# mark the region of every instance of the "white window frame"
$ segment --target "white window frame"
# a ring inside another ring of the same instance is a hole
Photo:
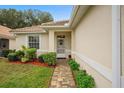
[[[41,49],[41,42],[40,44],[41,40],[40,35],[38,34],[29,34],[31,35],[27,35],[27,47],[29,47],[29,36],[38,36],[39,38],[39,49],[36,50],[39,50]]]

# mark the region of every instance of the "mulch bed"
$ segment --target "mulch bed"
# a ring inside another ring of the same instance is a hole
[[[50,66],[45,62],[46,63],[42,62],[39,62],[38,59],[33,60],[35,61],[24,62],[18,61],[13,61],[9,63],[16,64],[30,64],[39,66],[46,67],[51,67],[55,68],[57,66]]]

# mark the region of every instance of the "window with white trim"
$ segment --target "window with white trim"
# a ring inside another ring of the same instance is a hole
[[[35,36],[28,36],[28,44],[29,48],[34,48],[39,49],[39,44],[40,46],[39,41],[39,36],[37,35],[33,35]]]

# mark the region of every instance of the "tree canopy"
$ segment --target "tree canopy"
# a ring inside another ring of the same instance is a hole
[[[34,9],[36,10],[28,9],[30,10],[23,10],[25,11],[13,9],[9,8],[11,9],[0,9],[0,25],[6,26],[13,29],[14,28],[19,28],[35,25],[39,25],[45,22],[48,22],[53,21],[53,17],[52,16],[49,12],[45,12],[38,10]]]

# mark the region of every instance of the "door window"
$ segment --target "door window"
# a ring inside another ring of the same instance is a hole
[[[57,36],[57,53],[61,53],[59,54],[65,53],[65,49],[64,42],[65,38],[64,40],[65,36],[63,35],[61,36]]]

